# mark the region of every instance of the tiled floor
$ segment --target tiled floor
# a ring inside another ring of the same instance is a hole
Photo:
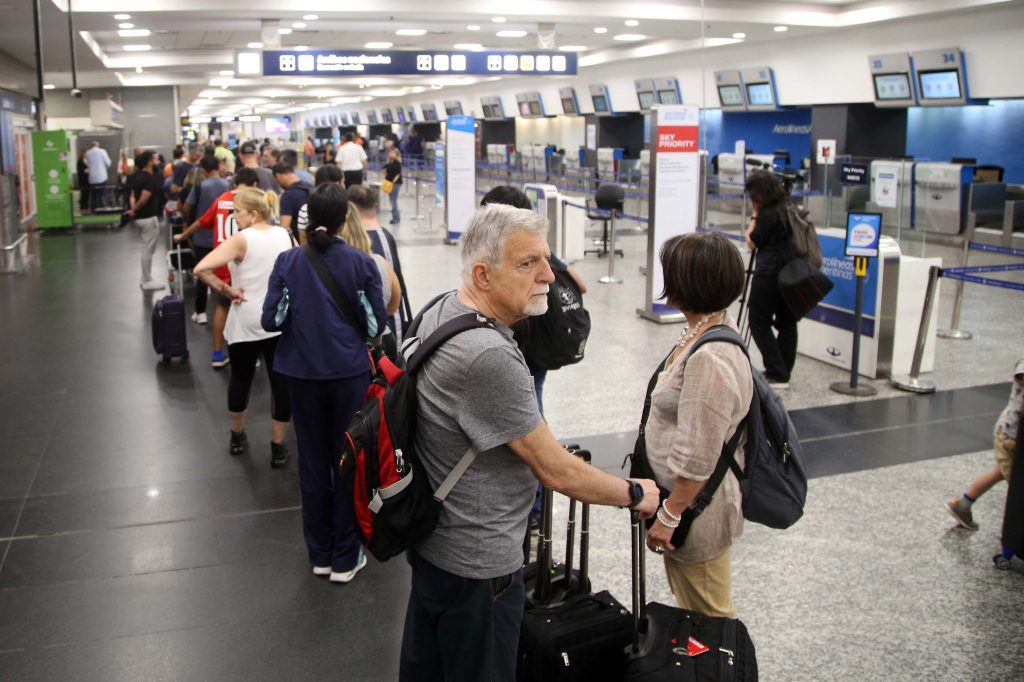
[[[208,328],[190,325],[191,363],[164,367],[149,346],[149,313],[158,295],[137,290],[139,236],[127,230],[56,234],[33,240],[34,263],[28,272],[0,279],[0,680],[394,680],[409,572],[402,559],[371,565],[350,586],[333,586],[310,575],[301,538],[295,463],[280,471],[269,469],[269,394],[263,378],[257,381],[251,405],[251,455],[238,459],[227,456],[226,373],[210,369]],[[988,462],[992,425],[1007,396],[1009,372],[1021,350],[1019,293],[968,288],[962,325],[977,333],[971,343],[939,342],[935,376],[942,392],[932,396],[905,395],[878,382],[880,401],[855,401],[827,391],[843,372],[803,358],[786,399],[805,442],[812,482],[806,517],[784,534],[751,525],[735,548],[736,603],[755,640],[764,679],[1004,679],[1024,664],[1019,642],[1024,575],[991,569],[1005,487],[997,488],[975,507],[983,529],[973,534],[954,530],[941,505]],[[633,312],[643,301],[638,268],[646,241],[636,233],[623,236],[622,285],[592,285],[586,300],[595,328],[584,362],[551,374],[545,393],[546,412],[555,433],[591,446],[599,466],[616,471],[632,443],[646,379],[679,330],[640,321]],[[457,248],[442,244],[436,223],[405,221],[397,233],[414,308],[459,281]],[[594,508],[591,574],[628,603],[628,525],[621,511]],[[575,267],[593,283],[608,266],[592,257]],[[657,564],[649,564],[651,597],[668,598]],[[941,317],[946,320],[953,300],[944,282]],[[415,211],[407,193],[406,217]]]

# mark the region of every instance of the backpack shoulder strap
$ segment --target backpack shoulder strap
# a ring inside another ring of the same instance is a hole
[[[479,328],[494,328],[494,321],[479,313],[467,313],[455,317],[444,323],[426,338],[409,359],[406,370],[407,374],[414,374],[431,355],[446,342],[455,336],[469,330]]]
[[[686,355],[687,360],[692,356],[695,351],[706,343],[718,341],[731,343],[740,347],[744,354],[749,358],[749,354],[747,346],[742,337],[732,328],[723,324],[719,324],[711,327],[697,338],[689,349]]]
[[[420,310],[412,320],[405,334],[405,338],[410,338],[416,335],[425,313],[442,299],[452,292],[448,291],[437,295],[433,298],[425,305]]]

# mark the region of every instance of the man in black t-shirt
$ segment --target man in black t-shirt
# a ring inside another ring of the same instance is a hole
[[[162,178],[156,173],[158,158],[152,150],[146,150],[137,156],[135,162],[136,171],[132,177],[132,191],[129,197],[130,207],[126,215],[141,232],[143,247],[141,258],[142,276],[140,288],[146,291],[163,289],[165,284],[152,278],[152,260],[156,247],[159,231],[159,215],[163,185]]]

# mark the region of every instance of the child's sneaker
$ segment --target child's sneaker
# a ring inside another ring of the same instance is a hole
[[[960,498],[954,498],[945,505],[947,510],[958,522],[964,528],[970,530],[978,530],[979,526],[973,520],[972,512],[969,506],[963,504]]]

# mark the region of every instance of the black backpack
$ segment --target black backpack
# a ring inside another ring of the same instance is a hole
[[[550,285],[548,295],[548,311],[543,315],[530,317],[525,321],[528,325],[523,348],[531,363],[543,369],[552,370],[580,362],[583,358],[586,344],[591,328],[590,314],[583,306],[582,293],[568,270],[552,267],[556,280]]]
[[[716,468],[692,504],[684,511],[682,520],[672,536],[672,545],[682,547],[693,521],[706,509],[730,469],[741,483],[743,518],[777,529],[784,529],[793,525],[802,516],[807,490],[807,481],[802,449],[795,428],[783,403],[762,374],[752,368],[754,390],[749,412],[728,443],[724,445]],[[651,396],[665,363],[663,361],[649,382],[639,434],[631,458],[630,477],[654,479],[654,473],[647,458],[645,436],[645,429],[651,406]],[[741,336],[729,326],[715,325],[699,336],[687,352],[687,360],[700,346],[710,342],[726,342],[739,346],[749,359],[747,348]],[[733,457],[745,425],[747,435],[745,467],[741,470]],[[670,491],[659,486],[661,500],[666,499]]]

